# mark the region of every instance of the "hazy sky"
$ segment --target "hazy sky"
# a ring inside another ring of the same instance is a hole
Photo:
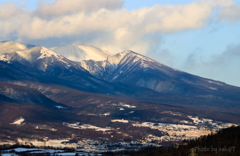
[[[25,43],[41,45],[48,47],[74,43],[88,45],[92,45],[108,51],[114,53],[129,49],[148,56],[158,61],[174,68],[205,77],[225,82],[229,84],[240,86],[240,0],[147,0],[53,0],[40,1],[35,0],[0,0],[0,40],[13,40],[21,43]]]

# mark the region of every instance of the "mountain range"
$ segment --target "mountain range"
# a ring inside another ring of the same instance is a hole
[[[128,50],[115,54],[109,54],[100,49],[91,46],[79,45],[74,44],[50,48],[19,43],[11,41],[2,41],[0,46],[0,134],[5,140],[9,140],[9,135],[13,138],[30,138],[37,135],[40,140],[46,137],[51,139],[70,138],[73,133],[79,138],[102,139],[112,140],[117,142],[127,140],[129,141],[147,138],[149,134],[162,135],[160,131],[147,128],[140,128],[136,127],[131,123],[112,122],[112,119],[123,119],[136,122],[150,122],[179,124],[186,123],[195,125],[190,116],[213,120],[217,122],[223,122],[240,123],[240,87],[232,86],[225,83],[190,74],[167,66],[150,58],[132,51]],[[63,123],[75,123],[88,124],[100,127],[112,127],[112,131],[108,133],[85,129],[74,129]],[[112,132],[115,137],[110,137]]]
[[[171,68],[152,59],[132,51],[128,50],[112,55],[106,53],[100,49],[89,46],[75,45],[76,44],[56,47],[48,49],[41,46],[30,46],[11,41],[5,41],[0,43],[0,70],[1,72],[0,81],[27,86],[36,86],[32,83],[38,83],[64,86],[82,91],[101,94],[139,99],[149,101],[159,101],[158,97],[165,97],[164,101],[178,101],[178,102],[192,105],[203,101],[207,104],[217,105],[216,102],[220,106],[232,108],[237,107],[240,99],[240,88],[226,84],[222,82],[204,78]],[[73,56],[80,61],[70,60]],[[193,97],[198,99],[200,100],[193,99]]]
[[[44,47],[40,46],[27,47],[25,45],[10,41],[0,43],[0,59],[2,64],[4,64],[1,69],[6,73],[1,76],[1,81],[18,83],[19,82],[23,83],[24,80],[28,80],[47,83],[51,83],[69,86],[75,88],[86,91],[92,92],[105,93],[110,92],[115,93],[125,87],[123,86],[119,86],[97,78],[91,74],[83,68],[77,63],[68,59],[67,58],[48,49]]]

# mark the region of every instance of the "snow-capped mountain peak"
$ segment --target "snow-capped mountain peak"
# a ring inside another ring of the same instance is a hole
[[[11,41],[6,41],[8,42],[1,42],[0,45],[0,60],[7,62],[18,59],[19,60],[23,59],[29,62],[34,62],[35,60],[47,58],[52,57],[59,60],[63,59],[64,58],[60,55],[44,47],[40,46],[31,47],[29,48],[25,45]]]
[[[107,59],[108,54],[102,50],[98,48],[91,46],[80,45],[74,44],[69,44],[71,45],[67,45],[56,47],[50,48],[50,49],[59,54],[73,61],[77,61],[78,62],[84,60],[92,60],[99,61]]]
[[[0,42],[0,54],[9,53],[15,52],[19,50],[22,50],[27,49],[27,46],[13,41],[2,41],[4,42]]]
[[[60,59],[64,58],[60,55],[46,48],[41,46],[38,46],[33,48],[32,47],[31,51],[39,51],[40,53],[40,57],[39,55],[38,59],[41,59],[49,57],[55,57],[56,59]]]
[[[126,74],[130,71],[135,70],[142,70],[140,69],[148,70],[148,68],[153,68],[162,66],[162,64],[151,59],[147,57],[137,53],[130,50],[125,50],[127,51],[124,51],[114,55],[108,56],[106,60],[102,61],[84,60],[80,62],[80,65],[85,69],[98,78],[103,79],[109,81],[115,81],[121,77],[128,76],[124,74]]]
[[[17,62],[23,64],[30,64],[34,67],[36,67],[40,70],[45,71],[49,68],[49,69],[53,67],[54,65],[55,64],[60,65],[60,63],[63,68],[69,68],[70,66],[74,66],[79,69],[82,70],[80,66],[79,65],[56,53],[42,46],[31,46],[29,47],[25,45],[11,41],[0,42],[0,60],[8,63],[12,63]]]
[[[110,56],[107,59],[107,61],[113,65],[117,66],[119,64],[126,63],[126,61],[130,63],[133,63],[139,61],[143,62],[144,61],[155,62],[155,61],[147,57],[137,53],[130,50],[125,50],[127,51],[124,51],[120,53]]]
[[[121,60],[127,55],[133,53],[132,51],[128,50],[126,51],[124,51],[120,53],[110,56],[107,57],[107,61],[113,65],[116,65],[114,66],[118,65]]]

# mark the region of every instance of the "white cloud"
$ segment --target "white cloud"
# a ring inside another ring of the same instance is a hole
[[[240,8],[238,4],[234,4],[232,5],[231,5],[227,7],[226,7],[223,9],[222,10],[219,15],[219,16],[221,19],[225,19],[230,22],[235,22],[240,20]]]
[[[6,2],[1,5],[3,6],[0,6],[0,20],[8,20],[13,18],[17,16],[18,15],[23,13],[23,9],[19,6],[20,5],[16,3]]]
[[[103,8],[110,10],[114,10],[123,6],[124,2],[120,0],[76,0],[56,0],[51,3],[45,3],[41,1],[39,2],[38,7],[36,10],[36,14],[42,17],[46,17],[59,16],[65,15],[82,12],[89,13],[87,12],[97,11]]]
[[[201,51],[201,49],[198,49],[189,55],[189,56],[181,67],[179,66],[181,70],[189,72],[195,74],[200,75],[203,77],[210,78],[216,80],[223,81],[221,82],[226,82],[231,85],[240,86],[240,82],[238,78],[240,77],[240,72],[239,68],[240,64],[240,44],[238,45],[229,45],[221,54],[215,55],[212,56],[207,58],[203,56],[199,50]]]
[[[2,14],[5,20],[0,20],[0,31],[3,38],[10,37],[15,38],[19,41],[25,42],[31,40],[45,40],[49,41],[49,38],[60,38],[63,42],[66,37],[77,38],[76,42],[83,42],[111,52],[118,52],[123,50],[130,49],[144,54],[148,49],[157,44],[150,36],[154,36],[154,34],[169,33],[173,33],[185,30],[197,29],[207,24],[209,19],[212,18],[212,13],[215,9],[232,7],[235,3],[231,0],[221,0],[197,1],[184,5],[156,5],[152,7],[146,7],[131,11],[121,8],[123,4],[123,1],[117,0],[100,0],[96,1],[90,0],[73,0],[69,1],[63,0],[56,0],[50,4],[40,3],[38,7],[35,11],[26,11],[18,14],[12,13],[8,14],[12,16],[4,16],[5,13]]]

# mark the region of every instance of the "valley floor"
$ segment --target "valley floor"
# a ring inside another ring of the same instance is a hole
[[[156,135],[149,133],[144,137],[140,139],[136,139],[133,141],[114,141],[110,139],[114,139],[116,133],[120,134],[125,133],[119,129],[108,127],[104,128],[88,124],[74,123],[68,123],[64,122],[63,125],[68,127],[72,129],[81,130],[81,129],[96,132],[104,134],[108,134],[112,137],[109,139],[105,138],[101,139],[97,138],[96,139],[82,138],[74,138],[74,134],[72,134],[72,138],[67,138],[59,140],[54,140],[46,138],[42,141],[27,139],[22,139],[18,138],[17,142],[11,141],[0,142],[1,145],[8,144],[13,144],[17,143],[21,145],[32,145],[36,147],[43,147],[66,148],[72,148],[77,151],[92,152],[101,152],[131,150],[137,150],[141,148],[148,147],[158,147],[162,146],[171,145],[172,143],[181,142],[184,140],[189,140],[198,138],[201,136],[214,134],[219,130],[238,125],[231,123],[225,123],[218,121],[214,121],[211,119],[207,119],[189,116],[187,117],[192,120],[192,122],[186,121],[181,121],[186,123],[184,124],[171,124],[163,123],[143,122],[139,122],[130,120],[116,119],[110,122],[117,123],[127,124],[131,123],[135,127],[139,129],[143,127],[158,131],[163,132],[161,136]],[[21,118],[10,124],[21,125],[24,120],[25,119]],[[125,135],[130,135],[128,134],[122,134]],[[55,130],[51,130],[54,132]]]

